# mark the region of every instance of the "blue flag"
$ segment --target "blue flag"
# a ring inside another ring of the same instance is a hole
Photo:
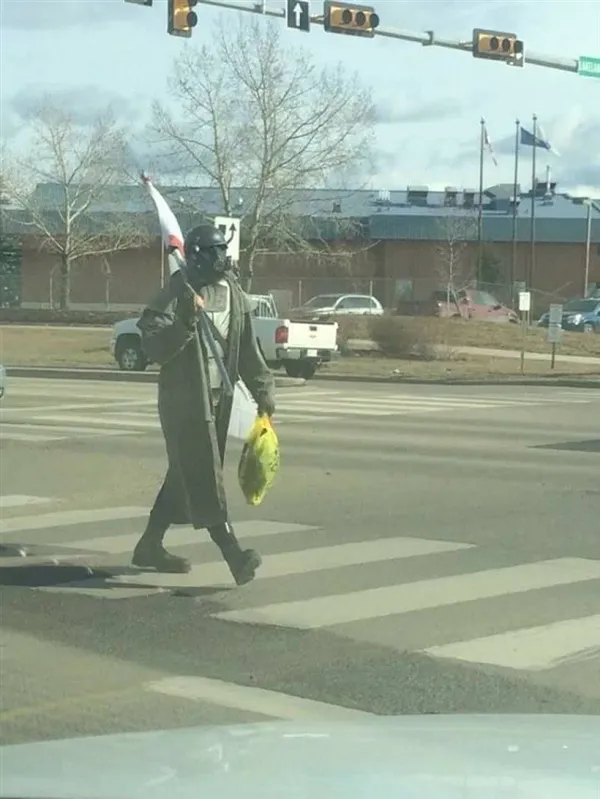
[[[520,144],[540,148],[550,151],[553,149],[549,141],[544,139],[539,136],[535,136],[531,133],[522,127],[520,128]]]

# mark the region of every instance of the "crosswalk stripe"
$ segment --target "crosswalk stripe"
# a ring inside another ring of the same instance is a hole
[[[302,405],[295,406],[293,410],[302,410],[307,412],[318,413],[324,409],[329,413],[333,413],[337,416],[342,415],[356,415],[361,413],[372,416],[389,416],[397,412],[393,409],[385,409],[375,408],[368,404],[359,404],[349,407],[343,407],[335,405],[329,405],[324,408],[324,406],[316,403],[302,403]],[[283,407],[277,406],[276,413],[282,412],[283,416],[287,414],[287,407]]]
[[[115,397],[111,400],[96,403],[56,404],[41,406],[28,406],[4,409],[0,416],[0,420],[4,420],[7,415],[22,414],[27,416],[33,413],[59,411],[85,410],[118,408],[130,406],[136,407],[141,406],[156,407],[157,403],[156,399],[152,400],[132,400],[120,399]]]
[[[67,549],[82,550],[100,552],[106,554],[120,554],[132,551],[140,536],[140,532],[111,536],[97,537],[86,539],[65,542],[62,546]],[[319,529],[312,526],[292,523],[255,520],[247,520],[235,523],[236,536],[243,540],[254,537],[268,537],[276,535],[308,531]],[[166,543],[169,548],[181,547],[211,541],[204,531],[185,526],[171,528],[167,534]],[[149,510],[145,510],[143,515],[148,515]]]
[[[5,495],[0,497],[0,509],[7,508],[21,507],[25,505],[40,504],[44,504],[54,501],[50,498],[38,496],[20,495]]]
[[[59,424],[39,424],[35,422],[29,423],[3,423],[0,427],[0,436],[8,438],[16,438],[24,435],[23,441],[33,437],[37,439],[41,437],[48,440],[55,440],[67,438],[74,434],[81,436],[100,436],[123,435],[129,432],[123,429],[113,430],[102,427],[90,427]],[[69,421],[69,417],[65,417],[65,421]]]
[[[450,398],[425,396],[400,396],[377,397],[355,396],[332,398],[331,402],[324,400],[314,403],[325,407],[331,405],[356,405],[392,408],[397,407],[429,405],[435,406],[454,407],[472,406],[479,405],[486,407],[498,405],[506,405],[525,404],[530,405],[538,403],[532,401],[508,400],[492,398],[481,398],[477,397],[469,398],[454,397]],[[291,398],[277,403],[277,407],[295,407],[307,404],[306,399],[296,398]]]
[[[405,538],[388,538],[376,540],[323,547],[311,548],[279,554],[264,556],[260,572],[260,580],[309,573],[342,567],[457,551],[469,548],[473,545],[451,542]],[[193,566],[189,573],[181,576],[177,586],[186,587],[204,587],[231,584],[231,576],[225,563],[221,561]],[[117,577],[116,582],[133,583],[141,583],[154,586],[171,585],[173,581],[172,575],[152,573],[138,575]],[[242,525],[238,524],[235,531],[241,531]]]
[[[38,443],[62,441],[70,437],[67,435],[37,434],[20,432],[10,430],[0,429],[0,441],[9,441],[9,440],[33,443]]]
[[[100,416],[70,415],[72,414],[59,415],[46,415],[35,417],[42,422],[53,422],[57,423],[64,422],[78,422],[82,424],[105,426],[120,426],[129,427],[156,428],[160,425],[158,419],[152,420],[153,419],[144,420],[140,419],[134,422],[113,418],[116,416],[108,413]]]
[[[29,516],[21,516],[13,518],[0,520],[0,534],[4,535],[17,532],[41,530],[58,527],[106,521],[115,521],[142,517],[148,515],[148,508],[134,507],[115,507],[113,508],[101,508],[90,510],[57,511]]]
[[[488,570],[376,588],[338,595],[272,604],[260,607],[220,612],[213,616],[228,621],[305,629],[314,629],[436,608],[482,599],[498,597],[591,580],[600,579],[600,562],[572,557]]]
[[[438,658],[453,659],[469,662],[500,666],[508,668],[534,671],[545,670],[600,654],[600,614],[586,617],[557,622],[542,626],[516,630],[494,635],[427,648],[421,651]]]
[[[175,676],[145,684],[145,690],[169,696],[209,703],[225,707],[275,718],[300,721],[326,721],[331,722],[364,720],[374,715],[363,711],[260,688],[229,683],[210,678],[190,676]]]

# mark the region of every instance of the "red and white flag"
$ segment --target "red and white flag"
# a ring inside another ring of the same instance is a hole
[[[170,256],[168,260],[170,273],[173,274],[178,271],[181,265],[185,263],[184,248],[184,240],[182,232],[178,222],[174,214],[165,199],[155,187],[148,176],[142,173],[141,178],[142,182],[148,190],[157,210],[161,229],[162,241]]]
[[[495,166],[499,166],[494,153],[492,142],[487,130],[487,126],[484,125],[483,132],[484,130],[484,145],[490,154],[490,155]]]

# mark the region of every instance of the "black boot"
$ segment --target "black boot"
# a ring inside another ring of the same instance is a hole
[[[163,538],[168,528],[155,522],[151,516],[146,529],[135,548],[132,558],[132,565],[141,568],[150,568],[162,573],[188,573],[191,569],[191,564],[187,559],[173,555],[166,550],[163,545]]]
[[[261,565],[262,561],[260,554],[252,549],[242,550],[233,530],[229,522],[209,529],[209,533],[213,541],[219,548],[226,562],[237,585],[245,585],[254,579],[256,570]]]

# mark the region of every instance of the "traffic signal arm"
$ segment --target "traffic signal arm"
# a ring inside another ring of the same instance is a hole
[[[323,24],[324,30],[328,32],[367,37],[373,37],[375,29],[379,26],[379,18],[373,7],[361,5],[340,3],[335,0],[325,0]]]

